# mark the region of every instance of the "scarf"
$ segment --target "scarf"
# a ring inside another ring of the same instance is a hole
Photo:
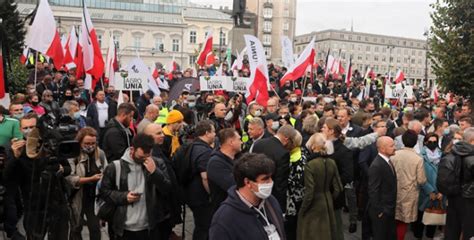
[[[180,146],[179,139],[177,135],[173,135],[170,129],[166,126],[164,128],[163,126],[163,131],[164,135],[166,135],[171,136],[172,140],[171,147],[171,152],[170,156],[173,156],[176,151]]]
[[[442,155],[441,151],[437,148],[433,151],[432,152],[429,148],[425,147],[425,149],[426,155],[429,161],[435,165],[438,165],[439,161],[440,163],[441,155]]]

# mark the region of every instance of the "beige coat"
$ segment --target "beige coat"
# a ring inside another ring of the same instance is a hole
[[[423,160],[421,156],[416,153],[414,149],[410,148],[403,148],[395,152],[395,156],[390,157],[395,169],[397,177],[397,197],[396,214],[395,216],[396,220],[407,223],[415,222],[417,220],[418,208],[418,203],[420,186],[426,182],[426,178],[423,166]]]

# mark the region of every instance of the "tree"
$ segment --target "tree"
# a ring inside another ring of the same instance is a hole
[[[431,15],[433,22],[429,39],[430,49],[429,56],[432,62],[432,67],[433,71],[438,78],[438,82],[442,89],[467,97],[474,98],[474,41],[474,1],[470,0],[437,0],[437,2],[431,5],[434,11]]]
[[[21,53],[24,46],[24,42],[26,31],[24,27],[24,21],[20,17],[20,15],[17,9],[17,3],[13,0],[2,0],[0,3],[0,17],[3,21],[2,23],[6,38],[4,43],[6,47],[10,50],[11,59],[19,59],[17,58]]]

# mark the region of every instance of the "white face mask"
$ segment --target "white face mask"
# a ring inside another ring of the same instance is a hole
[[[257,117],[261,116],[262,112],[261,110],[256,110],[255,113],[255,117]]]
[[[189,108],[194,108],[196,106],[196,102],[189,102],[188,105]]]
[[[258,198],[263,199],[267,199],[271,194],[273,186],[273,181],[270,183],[263,183],[257,184],[258,186],[258,192],[254,192],[254,193]]]
[[[295,97],[293,97],[289,100],[294,103],[297,102],[297,98]]]
[[[453,144],[456,144],[460,142],[460,140],[458,139],[454,139],[453,142]]]
[[[277,130],[279,129],[280,125],[278,121],[274,121],[273,123],[272,121],[272,127],[271,125],[272,130],[276,131]]]

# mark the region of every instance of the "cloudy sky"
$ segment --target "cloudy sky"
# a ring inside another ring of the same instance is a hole
[[[430,12],[432,11],[429,5],[436,1],[433,0],[340,0],[297,0],[297,22],[296,35],[300,34],[328,29],[345,29],[350,30],[351,26],[351,21],[353,21],[354,31],[397,36],[423,39],[423,32],[431,26]],[[203,4],[212,4],[215,9],[221,6],[232,6],[232,0],[190,0],[193,2]]]

